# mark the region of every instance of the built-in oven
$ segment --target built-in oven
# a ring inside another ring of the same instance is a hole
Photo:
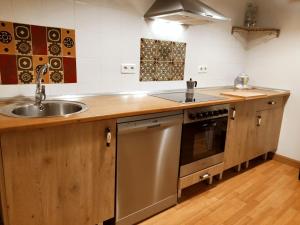
[[[180,161],[180,178],[197,172],[221,163],[224,161],[224,154],[226,138],[228,118],[228,113],[229,105],[218,105],[216,106],[208,107],[184,110],[184,122],[182,132],[181,152]]]

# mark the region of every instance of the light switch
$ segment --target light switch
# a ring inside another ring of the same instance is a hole
[[[124,74],[136,74],[136,64],[121,64],[121,73]]]

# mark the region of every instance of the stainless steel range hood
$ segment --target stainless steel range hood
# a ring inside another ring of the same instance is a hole
[[[158,18],[166,20],[180,22],[178,23],[189,25],[196,25],[201,24],[212,21],[226,21],[231,19],[226,17],[225,16],[202,2],[198,0],[156,0],[150,8],[146,13],[144,17],[150,19],[154,19]]]

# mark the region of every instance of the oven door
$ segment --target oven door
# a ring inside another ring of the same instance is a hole
[[[226,138],[228,117],[222,117],[220,118],[203,121],[185,124],[183,125],[182,136],[181,150],[180,163],[181,167],[180,172],[180,177],[182,177],[209,167],[223,162],[224,158],[224,153]]]

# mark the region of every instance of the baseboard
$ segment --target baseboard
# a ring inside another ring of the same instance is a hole
[[[289,158],[281,155],[275,154],[274,153],[273,160],[275,160],[282,163],[298,168],[300,168],[300,161]]]

